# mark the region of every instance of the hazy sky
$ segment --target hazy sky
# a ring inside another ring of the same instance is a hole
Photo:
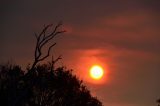
[[[29,63],[32,63],[35,44],[35,40],[34,33],[42,30],[43,25],[52,23],[56,25],[59,21],[63,21],[63,26],[67,31],[66,33],[56,38],[56,42],[58,43],[51,53],[55,56],[62,54],[64,58],[60,61],[60,65],[64,65],[75,70],[75,72],[79,77],[83,79],[91,91],[93,95],[95,95],[103,102],[104,106],[156,106],[155,100],[160,97],[160,24],[160,0],[9,0],[2,0],[0,4],[0,63],[5,62],[8,60],[12,61],[23,66],[23,67]],[[105,72],[105,80],[101,83],[95,83],[87,78],[88,68],[95,63],[103,65]]]

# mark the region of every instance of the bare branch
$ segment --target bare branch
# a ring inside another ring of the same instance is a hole
[[[41,35],[46,32],[48,28],[53,26],[53,24],[50,24],[46,26],[42,31],[39,36],[39,37],[43,36]]]
[[[51,41],[56,35],[61,34],[67,31],[60,30],[59,32],[58,28],[59,29],[60,26],[61,28],[62,23],[60,23],[56,25],[51,33],[47,35],[47,33],[45,32],[49,31],[47,30],[53,26],[53,24],[50,24],[46,26],[44,24],[44,28],[39,35],[35,34],[36,40],[37,40],[36,43],[35,51],[34,58],[35,56],[34,61],[32,65],[32,67],[31,69],[33,69],[37,64],[38,63],[41,61],[42,61],[48,57],[49,57],[51,49],[53,49],[51,48],[57,44],[55,43],[50,46],[49,47],[47,51],[47,53],[45,56],[42,52],[42,50],[45,45],[47,45],[47,43]],[[55,62],[59,60],[60,58],[59,56],[55,61]],[[42,58],[42,54],[44,55]]]
[[[50,65],[51,71],[53,71],[54,65],[55,63],[61,59],[62,59],[62,56],[61,55],[59,56],[55,59],[54,60],[52,55],[52,61],[51,59]]]
[[[38,60],[41,61],[42,61],[50,55],[51,48],[57,44],[55,43],[53,44],[49,47],[47,55],[43,57],[40,59]]]
[[[49,41],[55,37],[57,35],[61,33],[64,33],[66,31],[58,31],[60,32],[55,32],[55,34],[51,34],[53,35],[46,38],[45,39],[40,45],[39,43],[40,46],[40,50],[47,42],[48,44],[48,40]],[[49,37],[50,37],[50,38],[49,39]]]

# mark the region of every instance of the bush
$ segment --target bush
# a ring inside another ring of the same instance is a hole
[[[5,65],[1,65],[0,68],[0,105],[7,106],[102,106],[102,103],[95,97],[91,96],[90,91],[84,86],[82,81],[78,79],[75,75],[72,74],[72,70],[68,70],[64,67],[60,67],[56,69],[52,69],[49,64],[42,64],[44,65],[39,65],[33,69],[28,69],[26,73],[18,66]]]

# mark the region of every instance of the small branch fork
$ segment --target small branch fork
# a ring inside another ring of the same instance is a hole
[[[62,55],[58,56],[55,60],[52,55],[52,59],[50,63],[48,64],[50,64],[50,68],[52,72],[53,71],[55,63],[59,60],[62,59],[61,56]]]
[[[53,30],[50,34],[46,34],[46,33],[49,29],[50,28],[54,25],[52,24],[50,24],[46,26],[44,26],[44,28],[40,34],[39,35],[35,34],[36,38],[36,44],[34,56],[34,61],[32,65],[31,69],[34,69],[37,64],[45,59],[50,56],[50,52],[54,45],[55,47],[56,43],[51,44],[48,48],[47,53],[48,54],[44,54],[42,52],[42,48],[49,42],[53,39],[54,39],[54,37],[67,31],[61,30],[59,32],[59,27],[63,26],[62,25],[62,23],[60,23],[56,25]],[[54,61],[54,63],[58,61],[60,59],[61,59],[60,55],[57,59],[51,61]],[[43,54],[43,56],[41,55]]]

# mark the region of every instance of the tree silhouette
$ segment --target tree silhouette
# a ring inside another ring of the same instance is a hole
[[[3,104],[3,106],[102,106],[101,102],[96,98],[91,96],[90,91],[84,86],[82,81],[78,79],[75,75],[72,74],[72,70],[68,70],[64,67],[60,67],[54,70],[51,70],[51,68],[50,64],[42,64],[44,65],[39,65],[35,68],[36,72],[34,73],[28,73],[30,72],[24,73],[19,66],[15,66],[9,67],[5,65],[0,67],[0,104]]]
[[[160,106],[160,100],[159,98],[156,102],[158,103],[158,106]]]
[[[46,55],[43,55],[42,50],[42,49],[47,43],[49,41],[54,38],[57,34],[65,32],[63,31],[57,31],[58,27],[62,24],[58,24],[54,29],[54,30],[51,34],[47,35],[46,34],[47,29],[53,25],[49,25],[45,27],[39,35],[40,36],[36,36],[37,40],[35,51],[35,56],[34,61],[31,67],[27,67],[27,69],[23,71],[20,66],[16,65],[7,64],[3,65],[0,65],[0,105],[7,106],[102,106],[102,104],[97,98],[92,96],[87,88],[83,83],[83,81],[79,80],[76,76],[72,74],[72,70],[68,70],[64,67],[62,67],[54,68],[53,65],[61,58],[59,57],[55,59],[54,61],[52,57],[52,61],[46,64],[37,64],[42,61],[50,55],[50,51],[51,49],[55,44],[55,43],[49,47]]]

